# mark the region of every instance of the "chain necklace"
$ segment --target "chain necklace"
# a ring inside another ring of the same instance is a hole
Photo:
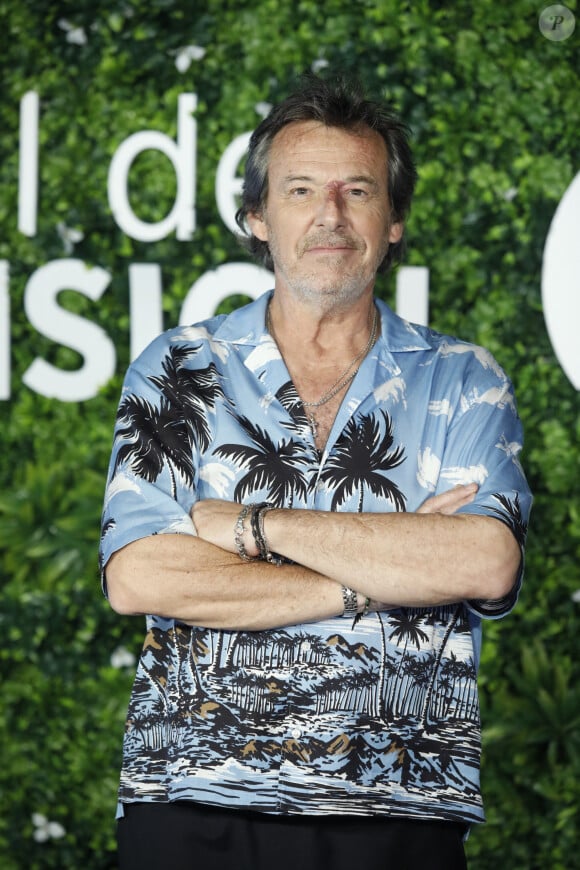
[[[319,400],[309,402],[302,400],[302,404],[305,408],[317,408],[322,406],[328,402],[335,396],[354,379],[359,370],[360,366],[355,365],[366,356],[376,339],[379,321],[378,312],[375,306],[372,328],[367,343],[362,349],[353,359],[349,365],[339,378]],[[313,414],[311,412],[308,416],[308,422],[314,439],[316,439],[318,428],[318,424]],[[266,327],[273,338],[276,340],[272,325],[270,313],[270,305],[268,304],[266,316]]]

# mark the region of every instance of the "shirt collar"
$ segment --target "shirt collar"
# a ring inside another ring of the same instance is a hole
[[[213,335],[213,340],[250,346],[255,346],[268,336],[265,324],[267,305],[274,291],[268,291],[253,302],[235,311],[223,320]],[[404,352],[430,350],[434,347],[428,339],[429,329],[411,323],[398,316],[386,303],[379,299],[375,299],[381,318],[381,335],[379,340],[386,350],[392,352]]]

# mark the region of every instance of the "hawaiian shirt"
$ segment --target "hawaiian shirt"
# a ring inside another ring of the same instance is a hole
[[[356,622],[342,617],[262,631],[213,630],[151,615],[131,697],[124,740],[119,802],[188,800],[279,814],[375,814],[472,822],[484,819],[479,786],[480,726],[476,679],[481,645],[481,617],[502,617],[516,602],[521,576],[512,593],[502,601],[474,601],[436,607],[405,607],[368,615]],[[317,453],[304,409],[276,345],[264,326],[268,293],[246,307],[193,326],[175,328],[158,337],[128,369],[119,407],[103,517],[100,558],[102,569],[113,552],[144,536],[168,533],[195,535],[189,512],[196,499],[219,498],[243,503],[265,501],[288,508],[359,512],[416,511],[426,499],[459,483],[478,482],[478,496],[462,512],[493,517],[510,527],[523,552],[531,496],[518,460],[523,438],[510,382],[488,351],[402,320],[377,299],[382,333],[360,367],[339,410],[324,452]]]

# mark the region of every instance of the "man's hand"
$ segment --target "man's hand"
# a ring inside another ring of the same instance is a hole
[[[239,503],[216,499],[207,499],[195,503],[191,509],[190,515],[198,537],[230,553],[237,553],[234,528],[243,506]],[[251,531],[249,514],[245,519],[242,540],[247,554],[252,557],[259,554]]]
[[[418,508],[417,513],[438,513],[448,515],[452,515],[460,508],[472,502],[479,488],[476,482],[464,485],[460,484],[445,492],[436,496],[430,497]]]

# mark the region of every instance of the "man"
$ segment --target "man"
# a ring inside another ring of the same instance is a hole
[[[377,272],[398,258],[416,175],[404,128],[390,112],[345,86],[313,79],[271,111],[251,140],[239,224],[248,227],[251,248],[274,269],[275,290],[237,312],[161,335],[129,369],[120,405],[105,504],[101,557],[110,604],[120,613],[151,614],[132,695],[125,736],[118,830],[121,867],[270,867],[339,868],[464,868],[463,838],[470,823],[484,820],[479,785],[479,716],[476,681],[482,617],[502,617],[517,601],[530,494],[517,458],[522,437],[510,384],[493,358],[482,349],[403,321],[372,294]]]

